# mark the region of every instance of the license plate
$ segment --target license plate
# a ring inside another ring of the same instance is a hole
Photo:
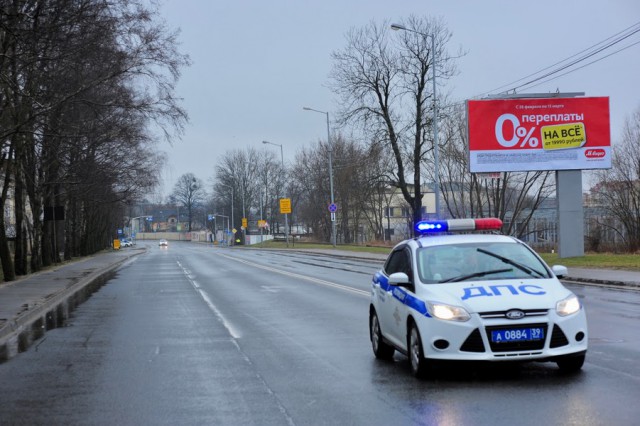
[[[540,327],[533,327],[531,328],[519,328],[499,330],[493,330],[491,333],[491,342],[498,343],[524,341],[535,341],[544,339],[544,329]]]

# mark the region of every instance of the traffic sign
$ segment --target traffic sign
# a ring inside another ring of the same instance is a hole
[[[338,208],[337,204],[333,203],[332,203],[328,206],[328,210],[333,213],[335,213],[336,212]]]
[[[288,214],[292,213],[291,204],[291,199],[289,198],[283,198],[281,199],[280,200],[280,213],[283,214]]]

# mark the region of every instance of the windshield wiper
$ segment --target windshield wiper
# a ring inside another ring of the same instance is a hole
[[[464,275],[459,276],[444,280],[438,282],[440,283],[457,282],[464,281],[471,278],[480,277],[487,275],[500,273],[513,271],[513,268],[506,268],[504,269],[500,269],[485,271],[478,272],[470,274]]]
[[[526,273],[532,276],[536,275],[541,278],[545,278],[545,275],[535,269],[532,268],[515,261],[492,252],[481,248],[476,248],[477,251],[488,255],[498,259],[505,263],[512,265]]]

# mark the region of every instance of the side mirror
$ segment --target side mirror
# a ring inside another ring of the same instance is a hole
[[[553,272],[558,278],[563,278],[568,275],[568,270],[565,266],[559,265],[555,265],[551,268]]]
[[[409,284],[410,282],[409,278],[407,274],[402,272],[398,272],[391,274],[389,277],[389,284],[392,285],[396,286],[398,285]]]

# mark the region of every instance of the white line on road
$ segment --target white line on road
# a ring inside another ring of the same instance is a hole
[[[177,265],[181,268],[184,274],[193,287],[197,290],[207,305],[224,326],[232,338],[232,343],[242,358],[250,367],[256,371],[256,376],[266,390],[275,400],[278,408],[288,425],[295,426],[295,423],[279,396],[269,385],[263,376],[257,370],[249,355],[243,351],[238,341],[241,337],[241,333],[232,325],[215,305],[205,290],[199,286],[195,279],[194,275],[177,260]]]
[[[199,293],[207,305],[220,321],[234,339],[237,339],[241,337],[241,333],[229,322],[221,312],[215,305],[206,291],[196,282],[194,278],[186,268],[177,260],[178,265],[182,270],[187,279],[191,284]]]

